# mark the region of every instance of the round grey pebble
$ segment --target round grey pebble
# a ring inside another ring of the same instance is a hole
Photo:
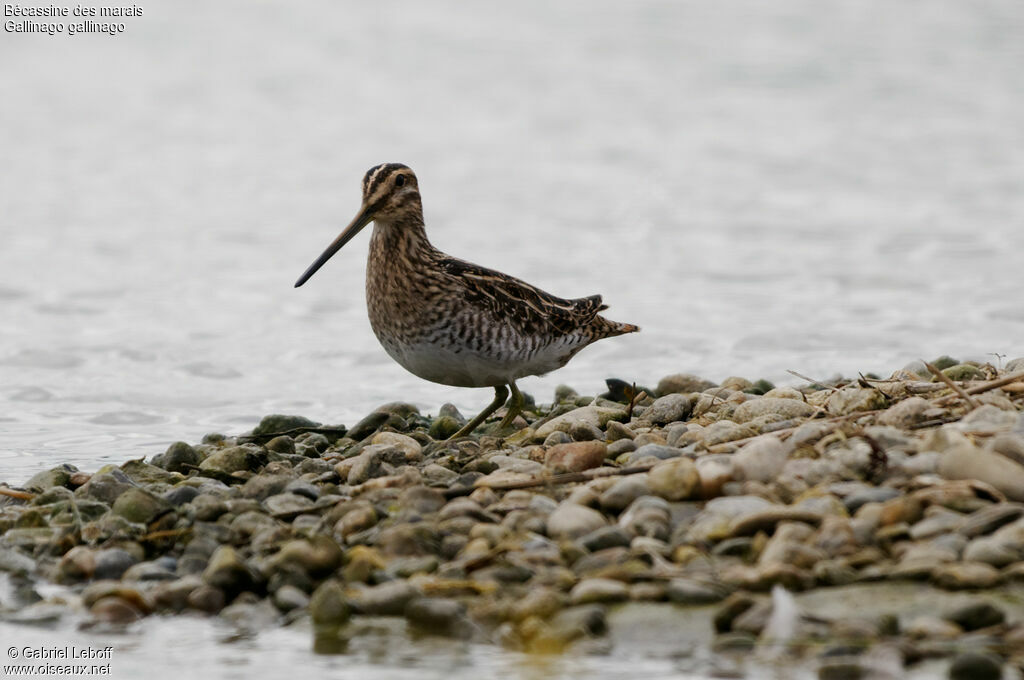
[[[990,654],[975,652],[964,652],[955,657],[949,669],[949,680],[1002,680],[1002,664],[999,659]]]

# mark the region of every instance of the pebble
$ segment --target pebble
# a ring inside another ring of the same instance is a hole
[[[701,478],[694,463],[687,458],[678,457],[667,460],[657,464],[647,473],[647,485],[651,493],[669,501],[679,501],[695,497],[699,494],[701,486]]]
[[[621,526],[603,526],[583,536],[579,539],[579,543],[590,552],[595,552],[609,548],[616,547],[629,547],[631,543],[631,536]]]
[[[704,605],[722,601],[728,594],[728,590],[720,585],[688,578],[676,578],[669,581],[666,591],[666,598],[673,603],[685,605]]]
[[[351,592],[348,600],[354,609],[362,614],[384,616],[399,616],[404,614],[406,606],[415,598],[421,594],[417,587],[407,581],[394,581],[373,586],[369,586],[357,589]]]
[[[437,440],[465,420],[448,406],[432,419],[403,403],[382,405],[341,438],[333,429],[260,439],[211,435],[195,446],[178,441],[152,460],[104,466],[91,475],[63,465],[34,476],[32,501],[0,500],[0,574],[11,582],[10,618],[48,620],[75,615],[77,597],[96,620],[120,626],[153,612],[221,612],[226,623],[245,631],[311,616],[319,649],[332,649],[365,632],[362,616],[405,617],[388,623],[421,634],[500,641],[520,650],[615,653],[648,631],[616,630],[621,613],[650,608],[651,616],[623,615],[622,621],[664,621],[680,658],[722,659],[698,648],[758,650],[757,635],[775,635],[788,620],[797,639],[821,641],[822,654],[809,661],[822,677],[876,672],[887,649],[894,678],[919,655],[961,663],[966,654],[1015,648],[1024,635],[1017,604],[1003,596],[1024,578],[1024,502],[1024,426],[1019,393],[1008,388],[975,395],[982,406],[969,411],[943,387],[923,394],[919,378],[895,378],[874,389],[849,383],[837,390],[779,387],[730,378],[721,388],[691,376],[670,376],[626,417],[624,381],[610,381],[608,394],[594,399],[563,391],[558,407],[532,404],[510,436],[477,435],[453,443]],[[759,594],[778,584],[792,591],[831,586],[788,601],[785,618]],[[46,605],[34,588],[48,578],[66,584],[70,605]],[[260,425],[269,433],[308,426],[301,417],[271,416]],[[926,616],[901,600],[915,588],[934,600]],[[589,481],[537,485],[545,476],[580,471]],[[857,414],[857,420],[805,419],[818,412]],[[802,663],[782,646],[763,648],[786,663]],[[822,610],[812,603],[845,593],[850,600]],[[885,451],[884,466],[875,462],[869,438]],[[715,643],[696,641],[713,626],[720,635]],[[650,468],[638,474],[613,474],[634,464]],[[892,596],[856,594],[892,586]],[[898,616],[914,616],[900,630]]]
[[[762,435],[743,445],[733,456],[733,478],[738,481],[748,480],[766,483],[774,481],[780,474],[788,458],[788,450],[775,435]]]
[[[953,609],[945,614],[944,618],[958,625],[966,631],[972,631],[1003,623],[1006,617],[1002,610],[989,602],[982,600],[971,600]]]
[[[639,437],[631,442],[637,447],[630,454],[626,460],[627,465],[637,465],[650,462],[654,460],[666,460],[676,458],[682,455],[681,449],[663,444],[653,443],[638,445]]]
[[[739,405],[733,414],[734,422],[743,423],[767,414],[777,415],[787,419],[791,418],[806,417],[812,415],[816,409],[804,401],[788,398],[763,397],[747,401]]]
[[[554,431],[568,432],[576,423],[585,423],[600,429],[610,420],[624,420],[626,411],[615,408],[588,405],[574,410],[552,419],[537,428],[534,434],[534,439],[542,441]]]
[[[690,395],[673,393],[660,397],[644,410],[642,418],[646,422],[657,425],[664,425],[668,423],[685,420],[693,407],[694,400]]]
[[[309,609],[311,617],[315,625],[326,627],[337,627],[347,622],[351,617],[352,609],[340,584],[334,580],[327,580],[314,591],[309,601]]]
[[[236,594],[254,587],[259,579],[256,573],[238,554],[235,549],[229,546],[223,545],[217,548],[211,557],[208,565],[201,575],[205,583],[229,594]]]
[[[949,668],[949,680],[999,680],[1003,677],[1002,668],[1002,662],[994,654],[968,651],[957,654]]]
[[[575,539],[607,525],[607,521],[602,513],[591,508],[569,502],[563,502],[548,516],[546,524],[547,534],[553,538],[560,539]]]
[[[607,446],[604,442],[596,441],[579,441],[570,443],[558,444],[549,449],[545,456],[544,466],[553,474],[569,472],[577,472],[601,466],[607,454]]]
[[[945,452],[940,462],[938,472],[947,479],[970,479],[977,480],[990,484],[1012,500],[1024,502],[1024,467],[1005,457],[973,446],[969,444],[964,446],[958,446]]]
[[[638,474],[624,477],[615,481],[613,485],[601,494],[599,502],[602,509],[615,513],[622,511],[636,499],[651,493],[647,480],[647,474]]]
[[[662,378],[657,385],[656,392],[657,396],[662,396],[674,393],[690,393],[701,392],[712,387],[716,387],[715,383],[691,374],[674,374]]]
[[[95,552],[93,577],[97,579],[119,579],[131,567],[139,561],[135,555],[121,548],[109,548]]]
[[[935,567],[931,574],[933,582],[938,586],[946,589],[955,590],[991,588],[1000,583],[1001,577],[1000,571],[988,564],[979,562],[956,562]]]
[[[611,603],[629,600],[629,592],[625,583],[616,580],[604,578],[587,578],[579,582],[570,593],[570,602],[575,605],[598,603]]]
[[[468,638],[472,636],[473,626],[466,614],[467,610],[466,605],[454,599],[429,597],[418,597],[407,603],[403,614],[410,623],[431,634],[449,636],[459,638]]]
[[[160,467],[168,471],[186,474],[192,467],[200,465],[201,458],[198,452],[191,446],[185,442],[178,442],[171,444],[165,452],[156,456],[152,460],[153,465]]]

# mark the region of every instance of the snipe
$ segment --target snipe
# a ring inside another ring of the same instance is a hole
[[[409,167],[394,162],[371,167],[362,180],[362,206],[356,217],[296,282],[296,288],[306,282],[319,268],[371,221],[375,223],[371,239],[366,278],[366,295],[371,326],[382,346],[395,361],[417,376],[437,383],[463,387],[494,387],[495,399],[452,438],[468,435],[505,402],[511,389],[512,400],[499,428],[507,428],[522,410],[523,398],[514,381],[524,376],[545,374],[566,364],[577,352],[594,341],[640,330],[635,325],[610,321],[597,313],[607,308],[600,295],[576,299],[561,299],[511,276],[451,257],[433,247],[426,236],[417,178]]]

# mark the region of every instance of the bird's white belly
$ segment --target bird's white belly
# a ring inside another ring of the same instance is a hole
[[[575,343],[557,343],[543,349],[532,356],[519,358],[486,356],[464,349],[457,352],[446,346],[426,343],[411,345],[399,345],[381,342],[390,356],[407,370],[421,378],[441,384],[464,387],[480,387],[501,385],[524,376],[544,374],[563,366],[578,348]]]

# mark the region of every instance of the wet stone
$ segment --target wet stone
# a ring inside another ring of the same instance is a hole
[[[651,493],[647,483],[646,475],[640,474],[628,476],[618,480],[600,496],[600,504],[603,509],[613,512],[618,512],[624,509],[636,499]]]
[[[194,448],[185,442],[178,442],[171,444],[165,452],[156,456],[151,460],[154,465],[170,472],[178,472],[186,475],[193,467],[198,466],[201,461],[201,456]]]
[[[0,545],[0,571],[18,575],[25,575],[35,570],[35,562],[30,558],[12,547]]]
[[[264,473],[253,477],[243,484],[241,488],[241,493],[243,497],[259,500],[263,500],[273,495],[281,493],[294,478],[292,476],[284,474],[268,474]]]
[[[222,545],[215,550],[203,574],[203,580],[208,584],[228,594],[236,594],[240,592],[253,589],[259,580],[254,570],[250,568],[232,547]]]
[[[418,597],[408,602],[403,613],[410,623],[426,632],[433,634],[462,638],[472,637],[473,627],[466,614],[466,605],[453,599],[434,597]]]
[[[651,458],[665,460],[679,457],[683,454],[680,449],[662,444],[650,443],[638,447],[630,454],[627,460],[628,464],[633,465],[646,458]]]
[[[134,564],[128,568],[123,572],[122,577],[125,581],[171,581],[177,578],[174,567],[162,563],[158,561],[148,561]]]
[[[294,453],[310,458],[315,458],[326,451],[330,445],[330,441],[324,434],[312,432],[307,432],[297,436],[294,441]]]
[[[953,609],[945,614],[944,618],[955,623],[967,631],[971,631],[1003,623],[1006,617],[1002,610],[989,602],[982,600],[973,600]]]
[[[226,603],[226,599],[224,591],[213,586],[203,584],[191,590],[187,596],[186,601],[189,608],[211,614],[215,614],[221,611],[224,607]]]
[[[277,589],[273,594],[273,603],[281,612],[288,612],[297,609],[301,609],[308,606],[311,600],[310,596],[298,588],[290,584],[286,584]]]
[[[618,547],[629,547],[631,540],[631,536],[622,528],[618,526],[604,526],[587,534],[579,539],[581,545],[591,552],[596,552],[607,548]]]
[[[292,454],[296,453],[295,441],[291,436],[285,435],[281,435],[271,439],[265,444],[265,448],[269,451],[282,454]]]
[[[131,522],[144,523],[149,523],[159,514],[169,509],[170,505],[164,500],[148,492],[138,488],[130,488],[120,495],[114,503],[111,511]]]
[[[570,593],[570,600],[574,605],[621,602],[629,599],[629,592],[625,583],[616,580],[604,578],[587,578],[579,582]]]
[[[200,491],[193,486],[180,485],[164,493],[162,497],[170,506],[176,508],[190,502],[200,495]]]
[[[258,425],[253,429],[252,434],[256,436],[260,436],[275,433],[279,433],[299,428],[311,428],[320,427],[321,423],[316,422],[302,416],[273,414],[263,417]]]
[[[260,448],[252,445],[242,445],[229,447],[218,450],[210,455],[200,463],[199,469],[227,474],[256,469],[262,466],[266,461],[266,454],[262,453]]]
[[[420,595],[420,590],[408,582],[400,581],[394,581],[375,586],[371,586],[355,590],[350,595],[349,601],[357,612],[368,615],[391,616],[399,616],[403,614],[408,603]]]
[[[40,493],[53,487],[69,487],[72,474],[79,470],[75,467],[68,464],[64,464],[48,470],[38,473],[29,479],[24,485],[25,489],[33,492]]]
[[[98,600],[91,605],[89,612],[94,620],[106,623],[119,624],[125,624],[132,623],[146,616],[135,604],[125,599],[115,596],[107,596]]]
[[[999,680],[1003,677],[1001,660],[993,654],[978,652],[969,651],[958,654],[953,660],[949,669],[949,680]]]
[[[127,490],[134,488],[134,484],[121,469],[113,468],[105,472],[98,472],[92,476],[88,482],[75,491],[75,496],[91,498],[111,505]]]
[[[329,580],[321,584],[312,595],[308,604],[311,617],[315,625],[326,627],[334,627],[342,625],[350,619],[352,611],[349,603],[340,584],[334,580]]]
[[[95,555],[95,565],[93,577],[99,579],[119,579],[127,570],[138,562],[137,558],[127,551],[119,548],[111,548],[97,551]]]
[[[454,417],[449,415],[441,415],[433,420],[428,431],[429,436],[433,439],[440,441],[448,439],[453,435],[462,427],[462,423]]]

